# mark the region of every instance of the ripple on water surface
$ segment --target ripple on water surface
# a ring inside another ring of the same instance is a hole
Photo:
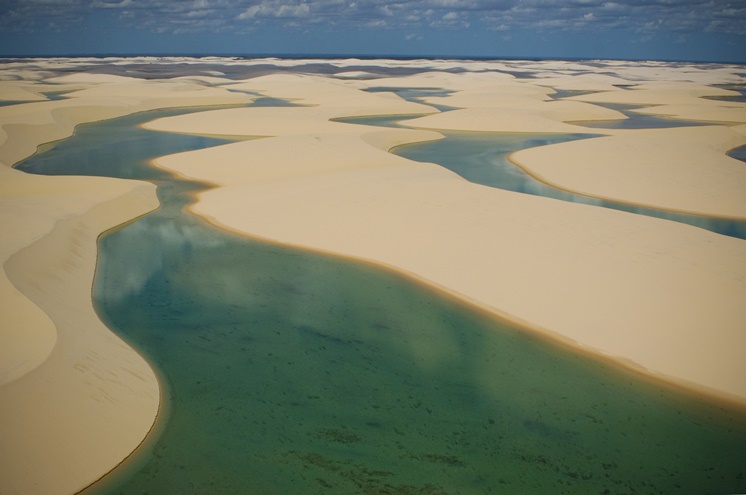
[[[244,239],[216,230],[182,210],[196,184],[171,180],[162,172],[155,172],[165,207],[103,237],[94,297],[103,318],[159,367],[168,384],[170,410],[161,434],[141,457],[138,469],[121,473],[123,481],[97,486],[98,493],[678,493],[730,493],[746,491],[746,432],[743,415],[671,390],[604,363],[561,349],[395,274],[361,264]],[[110,142],[139,133],[173,139],[171,135],[132,129],[133,119],[110,123],[112,136],[96,135],[100,163],[112,163]],[[86,129],[45,157],[45,174],[78,161],[64,160],[65,148],[86,147]],[[153,155],[171,146],[152,144]],[[136,175],[149,173],[144,160]],[[133,141],[125,149],[144,148]]]

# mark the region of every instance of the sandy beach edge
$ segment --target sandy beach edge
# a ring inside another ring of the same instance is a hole
[[[583,190],[571,188],[555,182],[538,173],[531,168],[527,166],[514,156],[520,152],[514,152],[507,155],[507,160],[512,164],[537,181],[558,190],[577,195],[604,201],[610,201],[636,208],[645,208],[706,218],[738,221],[742,221],[746,220],[744,216],[721,214],[706,214],[699,210],[682,208],[675,208],[668,206],[656,204],[650,204],[643,202],[632,201],[617,197],[610,197]]]
[[[12,255],[4,265],[9,280],[51,319],[57,332],[57,341],[48,358],[33,370],[1,388],[3,441],[8,448],[3,450],[2,468],[8,493],[69,493],[78,491],[102,476],[134,450],[152,429],[160,405],[159,384],[151,365],[101,322],[92,303],[91,290],[97,263],[98,239],[101,233],[157,208],[153,185],[145,184],[127,185],[123,193],[94,205],[84,213],[59,220],[48,234]]]

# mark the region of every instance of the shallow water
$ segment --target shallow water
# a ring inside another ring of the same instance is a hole
[[[742,146],[737,148],[736,148],[728,152],[728,155],[739,160],[746,162],[746,146]]]
[[[617,104],[611,103],[593,103],[596,105],[618,111],[626,116],[626,119],[614,120],[586,121],[575,122],[576,124],[591,128],[618,129],[649,129],[664,128],[687,127],[694,127],[708,125],[710,124],[706,122],[696,121],[690,121],[655,115],[649,115],[635,112],[632,110],[645,107],[640,105]]]
[[[99,483],[95,493],[322,493],[326,494],[377,493],[733,493],[746,491],[746,418],[742,411],[729,411],[548,343],[395,274],[361,264],[241,238],[215,229],[183,211],[198,184],[175,180],[147,166],[147,157],[215,143],[198,138],[132,129],[137,122],[162,115],[156,112],[78,128],[77,135],[19,167],[46,173],[100,173],[154,179],[165,207],[102,237],[94,298],[103,319],[156,365],[166,381],[170,407],[160,436],[142,453],[135,468],[125,468],[116,481]]]

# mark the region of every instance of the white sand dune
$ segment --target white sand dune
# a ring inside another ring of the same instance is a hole
[[[42,94],[34,87],[35,85],[26,82],[6,81],[0,81],[0,101],[42,101],[48,98]]]
[[[681,120],[685,120],[729,124],[746,122],[746,103],[720,101],[720,102],[708,104],[680,104],[662,105],[644,108],[635,109],[634,111],[638,113],[645,114],[659,115]]]
[[[717,100],[707,100],[702,97],[721,97],[736,96],[740,94],[734,91],[691,82],[650,82],[642,83],[625,90],[619,89],[583,95],[574,96],[569,99],[593,103],[613,103],[635,105],[645,105],[684,104],[688,103],[715,106],[727,104],[726,102]]]
[[[2,242],[3,280],[1,301],[3,354],[0,393],[0,475],[3,493],[71,493],[81,489],[105,474],[135,449],[152,426],[159,404],[159,386],[150,367],[99,320],[92,306],[91,293],[96,257],[96,239],[101,232],[157,207],[153,185],[98,178],[35,177],[2,168],[2,229],[14,234],[11,242]]]
[[[512,155],[512,160],[538,179],[560,188],[586,195],[668,210],[720,217],[746,219],[746,167],[744,163],[725,154],[728,150],[746,144],[745,137],[725,126],[707,126],[637,131],[631,131],[613,136],[563,143],[521,151]]]
[[[578,121],[619,120],[628,118],[618,111],[579,101],[563,100],[554,101],[551,95],[556,92],[553,88],[525,82],[510,78],[481,76],[473,79],[471,85],[464,84],[459,78],[440,78],[443,88],[455,91],[447,96],[430,96],[421,98],[424,103],[455,108],[459,110],[435,114],[407,121],[405,126],[418,128],[482,132],[595,133],[601,134],[615,132],[606,130],[592,130],[567,123]]]
[[[68,59],[49,64],[43,60],[7,64],[0,80],[16,84],[18,95],[36,99],[51,81],[70,92],[67,100],[34,102],[0,107],[0,226],[7,234],[0,238],[0,486],[0,493],[73,493],[102,476],[131,452],[152,426],[159,404],[157,379],[147,364],[99,321],[90,302],[98,234],[157,205],[152,184],[103,178],[31,176],[9,168],[44,143],[69,136],[77,124],[158,108],[248,102],[245,90],[294,101],[304,107],[214,110],[151,122],[145,127],[172,132],[261,137],[218,147],[160,158],[157,165],[218,186],[201,194],[193,210],[221,227],[252,236],[367,260],[399,270],[578,349],[599,354],[656,377],[746,404],[746,362],[741,357],[746,341],[746,242],[685,225],[604,209],[518,194],[472,184],[435,164],[415,163],[387,152],[397,145],[443,138],[431,129],[501,132],[586,132],[608,136],[519,152],[513,159],[545,180],[595,196],[676,209],[743,218],[743,164],[725,156],[725,150],[746,140],[746,125],[631,131],[589,129],[571,122],[622,118],[619,113],[597,104],[611,102],[666,106],[658,111],[682,118],[720,112],[737,113],[739,106],[705,98],[728,92],[708,85],[741,80],[737,68],[616,62],[450,61],[333,61],[333,65],[362,77],[365,66],[422,68],[417,76],[358,80],[295,74],[271,75],[235,82],[203,77],[145,81],[121,75],[76,73],[54,78],[55,71],[103,62],[98,59]],[[376,86],[444,88],[456,93],[426,101],[461,108],[450,113],[403,100],[390,93],[367,93],[360,89]],[[425,114],[408,123],[420,129],[386,129],[331,121],[345,116]],[[138,63],[200,64],[301,66],[309,61],[139,58]],[[554,89],[597,92],[563,101],[550,101]],[[126,66],[130,61],[114,57],[103,63]]]

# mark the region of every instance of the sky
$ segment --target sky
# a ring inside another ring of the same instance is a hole
[[[0,0],[0,56],[67,55],[264,55],[423,56],[491,58],[529,58],[711,61],[746,63],[746,0],[308,0]]]

